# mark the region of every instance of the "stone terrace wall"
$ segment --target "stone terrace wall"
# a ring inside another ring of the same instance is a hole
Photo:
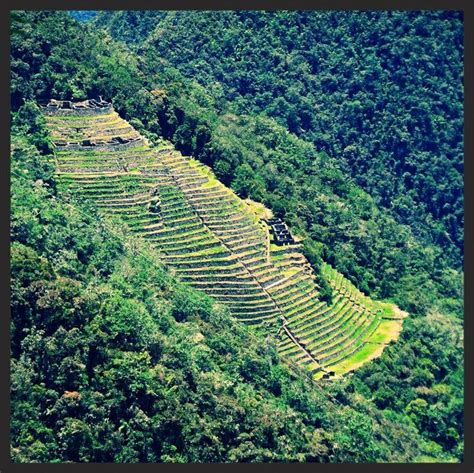
[[[57,150],[65,150],[70,151],[70,150],[93,151],[116,151],[141,146],[146,144],[145,138],[141,137],[141,138],[124,143],[118,143],[120,142],[112,143],[107,143],[99,144],[92,146],[86,146],[79,143],[70,143],[62,145],[55,143]]]
[[[42,110],[45,115],[68,116],[93,116],[107,114],[111,113],[113,110],[112,104],[109,104],[103,107],[89,108],[79,108],[67,109],[51,106],[43,106]]]

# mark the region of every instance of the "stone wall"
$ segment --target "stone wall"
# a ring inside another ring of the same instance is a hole
[[[102,107],[88,108],[78,108],[66,109],[58,107],[52,106],[43,106],[42,110],[45,115],[54,116],[93,116],[107,114],[112,113],[113,109],[112,103]]]
[[[109,151],[113,152],[135,147],[138,147],[146,144],[145,138],[138,138],[140,139],[133,140],[126,143],[113,142],[98,144],[91,146],[87,146],[80,143],[71,143],[63,144],[55,143],[57,150],[64,150],[71,151],[69,150],[92,151]]]

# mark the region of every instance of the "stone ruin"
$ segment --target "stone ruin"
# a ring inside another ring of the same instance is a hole
[[[113,107],[111,103],[106,101],[99,97],[99,100],[91,99],[77,102],[73,102],[68,100],[60,100],[52,99],[40,103],[43,112],[47,115],[70,116],[89,116],[97,114],[105,114],[113,111]],[[91,150],[95,148],[107,151],[114,151],[119,148],[124,149],[141,145],[146,143],[146,139],[138,135],[134,137],[130,137],[114,136],[109,139],[96,139],[90,138],[77,141],[62,140],[60,139],[54,141],[54,145],[60,149],[71,150]]]
[[[40,103],[45,114],[50,115],[75,115],[79,116],[84,115],[104,114],[112,111],[112,104],[99,97],[99,100],[93,99],[83,100],[85,101],[74,102],[67,100],[61,100],[51,99],[48,101]]]
[[[275,243],[279,245],[283,245],[294,244],[295,241],[289,230],[287,225],[279,218],[272,218],[266,220],[266,221],[270,228],[271,233],[273,234]]]
[[[109,140],[103,140],[86,139],[79,141],[72,141],[58,140],[54,141],[54,145],[59,148],[69,150],[91,150],[95,148],[102,150],[115,151],[117,148],[124,149],[146,143],[143,137],[138,136],[129,138],[119,137],[114,137]]]

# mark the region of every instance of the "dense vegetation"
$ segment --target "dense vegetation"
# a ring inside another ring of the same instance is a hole
[[[426,454],[439,460],[463,457],[462,289],[462,21],[458,14],[438,12],[410,13],[288,13],[228,12],[218,13],[131,12],[100,14],[93,29],[60,12],[14,12],[12,16],[12,109],[18,113],[12,162],[14,172],[27,168],[29,179],[13,179],[12,262],[13,446],[16,461],[35,461],[52,458],[104,461],[277,460],[339,461],[412,460]],[[48,142],[31,106],[20,108],[26,99],[81,98],[100,95],[113,100],[118,111],[151,140],[162,134],[182,150],[211,165],[219,177],[244,196],[263,201],[290,223],[294,231],[306,237],[306,252],[316,269],[324,258],[371,295],[391,298],[412,314],[398,343],[349,379],[328,387],[340,402],[354,407],[339,413],[300,378],[292,378],[260,341],[250,345],[247,330],[236,325],[197,292],[181,305],[182,289],[162,268],[158,273],[147,259],[132,256],[119,237],[106,237],[97,216],[85,218],[50,198],[55,183],[40,154],[49,152]],[[215,389],[220,389],[218,408],[199,404],[210,383],[196,374],[201,368],[208,362]],[[400,425],[414,439],[401,450],[393,425]],[[174,414],[192,408],[195,415],[178,429],[182,436],[171,438],[184,416]],[[383,424],[384,437],[370,438],[373,420]],[[189,339],[199,332],[206,338],[191,351]],[[140,335],[129,330],[137,322],[150,329]],[[224,387],[229,379],[242,390]],[[132,50],[113,39],[126,40]],[[242,430],[227,432],[236,423]],[[130,339],[117,334],[129,331]],[[212,446],[217,435],[219,450]]]
[[[139,53],[174,66],[186,77],[204,85],[212,97],[223,102],[220,106],[239,115],[263,112],[293,132],[339,160],[344,171],[352,175],[383,207],[391,207],[402,222],[408,223],[419,233],[427,232],[449,252],[447,256],[458,264],[463,245],[462,231],[463,111],[463,55],[462,14],[450,12],[345,12],[174,12],[165,16],[128,12],[103,15],[98,24],[110,22],[109,28],[113,36],[133,44]]]
[[[382,297],[394,297],[405,309],[422,314],[431,305],[442,305],[442,310],[462,315],[462,306],[453,307],[451,290],[445,291],[446,281],[452,279],[452,269],[462,272],[463,236],[463,77],[462,14],[441,12],[242,12],[109,12],[98,15],[97,24],[106,26],[113,37],[127,42],[141,58],[140,69],[157,82],[175,105],[160,124],[162,133],[173,139],[181,149],[212,165],[220,177],[238,191],[262,201],[284,216],[296,230],[323,245],[319,254],[354,281],[363,290]],[[422,289],[421,297],[412,293],[414,285]]]
[[[409,460],[438,451],[422,440],[414,425],[409,428],[410,439],[394,451],[393,444],[402,435],[400,427],[381,416],[373,421],[370,402],[346,395],[338,402],[330,399],[302,376],[293,374],[279,361],[274,344],[260,339],[242,324],[237,323],[208,297],[176,282],[146,245],[105,220],[81,202],[56,194],[50,159],[31,143],[48,145],[37,107],[28,103],[15,115],[12,139],[12,283],[12,314],[11,337],[12,365],[12,455],[15,462],[108,461],[120,462],[315,461],[319,462]]]

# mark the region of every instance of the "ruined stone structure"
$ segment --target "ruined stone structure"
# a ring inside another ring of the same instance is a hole
[[[279,218],[274,218],[266,220],[266,221],[269,226],[274,238],[275,243],[279,245],[285,245],[294,244],[295,241],[287,225]]]
[[[103,100],[100,98],[99,100],[91,99],[79,102],[74,102],[66,100],[59,100],[51,99],[46,103],[41,104],[43,109],[43,113],[47,115],[67,116],[68,115],[81,115],[86,116],[90,115],[110,113],[113,109],[112,104]]]

